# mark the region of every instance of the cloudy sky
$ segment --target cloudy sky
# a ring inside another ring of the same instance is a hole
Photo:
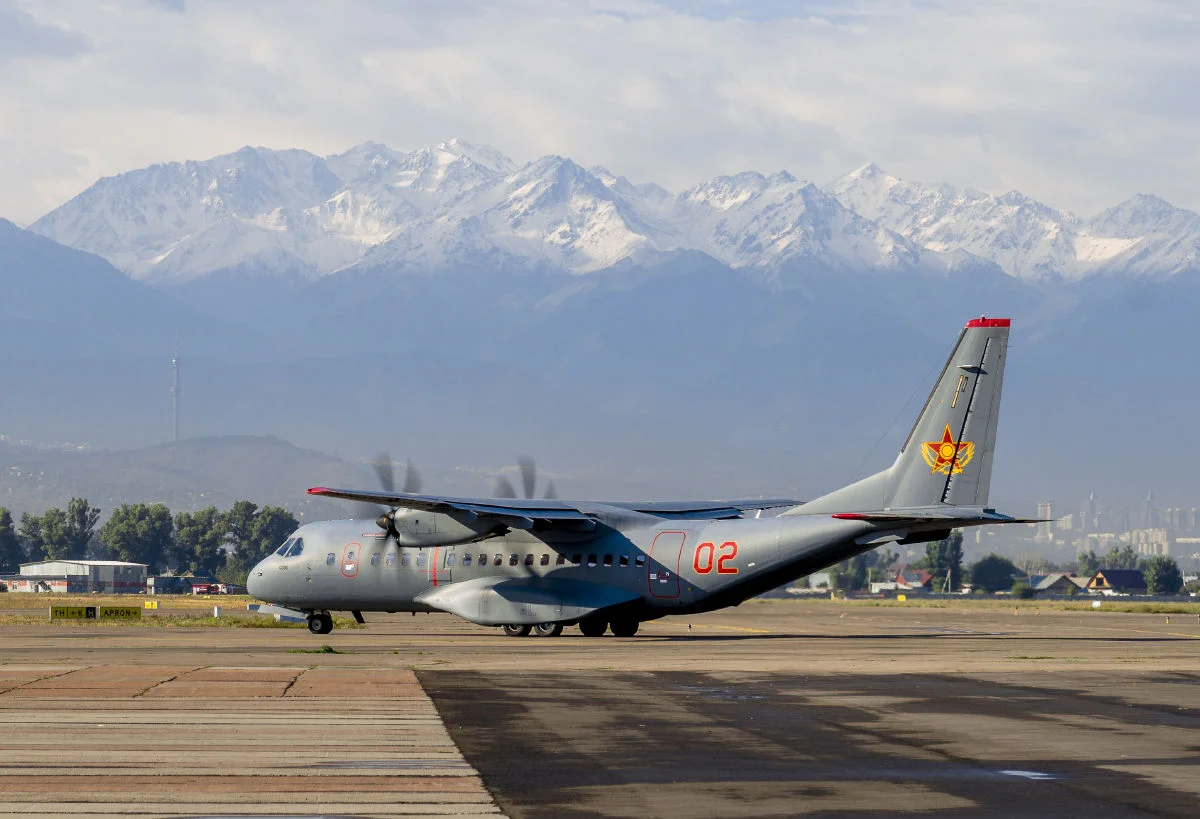
[[[1086,216],[1139,192],[1156,193],[1180,206],[1200,208],[1200,7],[1192,1],[1121,0],[963,3],[952,0],[841,0],[832,3],[749,0],[552,2],[349,0],[330,2],[0,0],[0,215],[26,224],[103,176],[163,161],[205,158],[249,144],[337,152],[367,139],[410,150],[454,136],[495,146],[520,162],[551,152],[677,190],[723,172],[784,169],[822,183],[870,160],[905,178],[972,186],[992,193],[1015,189]]]

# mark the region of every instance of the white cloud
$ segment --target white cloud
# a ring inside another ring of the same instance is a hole
[[[1045,4],[1008,0],[986,4],[850,0],[846,2],[519,2],[165,3],[63,4],[48,0],[0,1],[0,22],[18,19],[25,34],[0,38],[0,215],[28,222],[106,174],[173,159],[202,158],[250,144],[334,152],[370,138],[408,149],[454,136],[494,145],[521,161],[549,151],[679,189],[718,173],[787,168],[798,176],[824,181],[870,159],[907,178],[1023,192],[1086,215],[1139,191],[1157,193],[1183,206],[1200,208],[1200,89],[1200,24],[1190,4],[1144,1]]]

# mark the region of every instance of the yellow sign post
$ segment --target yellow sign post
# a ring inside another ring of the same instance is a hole
[[[98,612],[100,619],[107,619],[132,620],[141,619],[142,609],[134,606],[100,606]]]
[[[144,608],[151,610],[157,610],[159,606],[159,601],[155,600],[145,600],[144,603]]]
[[[50,620],[61,619],[95,619],[97,616],[97,610],[95,606],[51,606],[49,612]]]

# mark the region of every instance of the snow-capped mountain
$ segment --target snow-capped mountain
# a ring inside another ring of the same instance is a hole
[[[1026,280],[1063,279],[1074,280],[1098,273],[1126,273],[1167,275],[1200,266],[1200,215],[1175,207],[1156,197],[1138,196],[1087,221],[1068,212],[1056,210],[1015,191],[996,196],[946,185],[930,186],[889,175],[873,164],[868,164],[826,186],[826,190],[848,208],[930,250],[963,250],[998,264],[1006,273]]]
[[[183,283],[216,272],[317,278],[352,266],[426,273],[454,266],[546,267],[583,275],[666,251],[700,251],[733,268],[773,272],[799,266],[844,271],[956,270],[997,265],[1009,274],[1026,280],[1069,279],[1110,272],[1164,275],[1199,266],[1200,216],[1151,197],[1138,197],[1086,221],[1014,192],[1002,195],[903,181],[869,164],[821,188],[782,171],[768,177],[753,171],[718,177],[676,195],[654,184],[635,184],[602,168],[586,169],[563,157],[546,156],[519,167],[498,151],[456,139],[406,154],[373,142],[325,158],[300,150],[249,148],[201,162],[169,163],[106,178],[36,222],[30,229],[64,244],[101,255],[134,278],[161,284]]]

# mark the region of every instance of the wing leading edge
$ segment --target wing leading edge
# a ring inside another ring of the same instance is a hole
[[[597,510],[605,508],[672,519],[720,519],[737,517],[748,512],[795,506],[797,501],[785,499],[718,501],[692,501],[585,503],[548,499],[486,499],[390,492],[312,487],[307,494],[396,507],[436,512],[472,520],[478,517],[489,517],[512,526],[512,521],[543,521],[547,523],[574,521],[597,521]]]

